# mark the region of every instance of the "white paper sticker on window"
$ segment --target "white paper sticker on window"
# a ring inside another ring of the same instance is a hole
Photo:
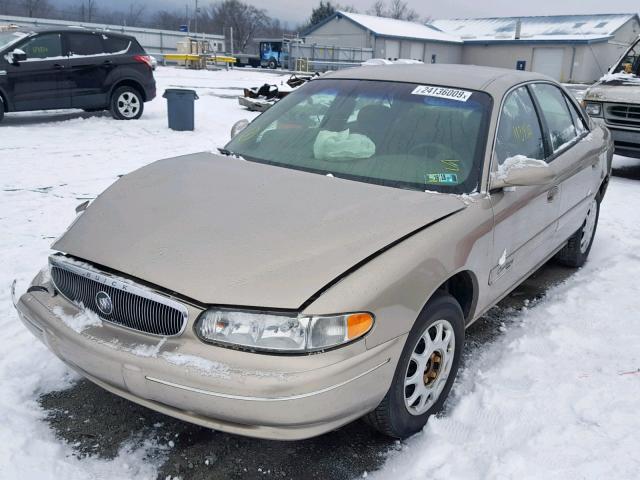
[[[421,86],[417,86],[411,93],[415,95],[420,95],[441,98],[465,102],[470,98],[473,92],[445,87],[423,85]]]

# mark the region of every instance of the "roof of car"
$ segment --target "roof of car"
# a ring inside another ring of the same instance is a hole
[[[393,65],[366,66],[341,70],[327,74],[321,78],[372,80],[429,84],[482,91],[486,91],[492,94],[499,94],[505,92],[515,85],[534,80],[554,81],[543,74],[498,68],[468,65],[446,64],[395,64]]]
[[[32,33],[62,32],[83,33],[104,33],[113,36],[118,36],[130,38],[132,36],[118,32],[92,28],[87,28],[79,26],[62,26],[58,27],[52,26],[38,26],[34,27],[21,27],[14,31],[17,31],[29,34]]]

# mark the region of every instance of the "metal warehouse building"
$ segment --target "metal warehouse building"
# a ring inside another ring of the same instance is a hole
[[[463,42],[459,37],[442,32],[435,28],[422,24],[347,12],[339,11],[323,21],[302,33],[306,44],[331,45],[372,49],[376,58],[383,58],[392,60],[400,58],[419,60],[429,63],[461,63]]]
[[[640,21],[637,14],[600,14],[594,15],[551,16],[510,18],[473,18],[433,21],[431,25],[451,35],[459,36],[464,43],[462,58],[462,63],[509,68],[516,68],[543,73],[563,82],[592,82],[601,77],[624,52],[640,32]]]

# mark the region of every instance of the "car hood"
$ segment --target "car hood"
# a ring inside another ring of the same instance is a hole
[[[603,82],[597,83],[588,89],[584,98],[586,100],[604,102],[627,103],[640,103],[638,95],[640,94],[640,82],[632,84],[611,81],[606,83]]]
[[[465,207],[464,202],[457,196],[396,189],[272,166],[206,153],[201,153],[158,161],[122,177],[97,198],[53,246],[57,250],[157,285],[198,301],[210,304],[295,309],[344,272],[405,236]]]

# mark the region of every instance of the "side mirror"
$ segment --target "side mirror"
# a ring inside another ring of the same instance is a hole
[[[508,159],[501,165],[499,166],[498,171],[491,174],[491,189],[519,186],[528,186],[545,185],[551,183],[555,177],[555,173],[552,167],[544,161],[532,159],[520,155]]]
[[[26,61],[27,59],[27,55],[23,50],[19,49],[16,49],[11,52],[10,56],[13,63],[17,64],[22,61]]]
[[[238,121],[232,126],[231,131],[231,138],[233,138],[243,130],[249,125],[249,121],[247,119],[243,119]]]

